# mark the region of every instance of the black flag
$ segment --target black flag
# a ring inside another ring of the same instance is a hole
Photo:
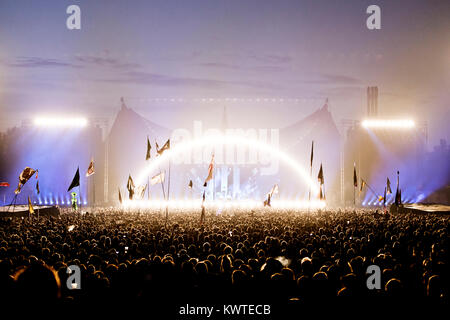
[[[357,188],[358,186],[358,181],[356,171],[356,164],[354,164],[354,172],[353,177],[354,187]]]
[[[133,198],[135,186],[132,178],[130,174],[128,180],[127,185],[127,189],[129,193],[129,199],[132,200]]]
[[[189,183],[188,187],[192,189],[193,187],[193,183],[191,179],[189,182]]]
[[[68,192],[75,187],[80,186],[80,180],[79,167],[78,167],[75,175],[67,191]]]
[[[318,176],[318,180],[321,186],[322,185],[324,184],[324,180],[323,171],[322,164],[321,164]]]
[[[157,151],[158,155],[162,155],[164,151],[169,150],[170,148],[170,139],[168,139],[164,145],[159,149],[157,144]]]
[[[387,194],[391,194],[392,192],[391,188],[391,184],[389,178],[387,178],[387,188],[386,190]]]
[[[37,181],[36,184],[36,190],[37,194],[40,194],[39,181]]]
[[[151,157],[151,152],[150,154],[151,146],[148,136],[147,138],[147,147],[146,160],[149,160]]]
[[[314,147],[314,141],[312,141],[311,154],[310,165],[312,168],[313,163]]]

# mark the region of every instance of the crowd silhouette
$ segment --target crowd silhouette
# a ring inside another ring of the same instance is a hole
[[[256,302],[287,302],[306,303],[326,299],[345,299],[410,297],[448,303],[448,277],[449,217],[445,215],[383,214],[373,210],[322,210],[315,212],[295,212],[270,210],[251,212],[208,212],[202,224],[198,212],[171,212],[167,222],[164,212],[125,212],[115,209],[98,209],[91,213],[82,214],[65,212],[59,217],[0,218],[0,289],[4,299],[14,299],[64,303],[81,303],[93,301],[137,302],[156,304],[169,301],[174,303],[235,301]],[[366,283],[368,276],[365,271],[370,264],[381,268],[381,289],[368,290]],[[67,268],[71,265],[78,265],[81,271],[81,289],[72,291],[67,288]]]

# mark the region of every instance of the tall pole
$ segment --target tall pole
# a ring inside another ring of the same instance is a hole
[[[79,192],[80,206],[80,214],[82,211],[82,203],[81,192],[81,188],[79,184],[78,189],[79,187]]]
[[[167,195],[166,212],[166,223],[167,225],[168,217],[168,209],[170,194],[170,183],[171,167],[171,159],[169,156],[169,173],[168,186]]]

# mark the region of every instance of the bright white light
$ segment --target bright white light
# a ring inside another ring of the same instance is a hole
[[[204,203],[205,207],[209,209],[234,210],[249,210],[261,208],[271,209],[270,208],[281,210],[291,210],[312,208],[313,209],[320,209],[326,207],[326,202],[317,200],[311,202],[307,201],[294,200],[290,201],[286,200],[271,200],[271,207],[264,207],[263,201],[249,200],[206,200]],[[127,209],[150,209],[159,210],[167,208],[182,211],[196,209],[200,210],[202,203],[202,199],[190,200],[175,200],[168,200],[170,201],[160,200],[124,200],[123,207]]]
[[[414,121],[409,119],[391,120],[383,120],[374,119],[370,120],[365,120],[361,123],[364,128],[391,128],[398,129],[411,128],[415,126],[415,122]]]
[[[219,145],[226,146],[242,146],[255,148],[260,151],[267,153],[276,157],[288,165],[299,178],[299,181],[305,182],[308,187],[311,187],[312,195],[318,195],[319,191],[318,181],[312,180],[308,172],[299,163],[286,153],[271,145],[258,140],[245,138],[241,136],[216,135],[214,136],[207,136],[197,139],[177,144],[170,149],[164,152],[163,155],[156,158],[146,167],[141,171],[136,181],[138,185],[143,185],[150,174],[157,172],[163,162],[194,149],[204,146],[215,146]]]
[[[85,118],[60,117],[39,117],[34,120],[34,124],[37,126],[46,127],[85,127],[88,123],[87,119]]]

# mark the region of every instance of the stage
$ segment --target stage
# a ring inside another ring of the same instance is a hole
[[[441,204],[430,204],[417,203],[413,204],[406,204],[402,206],[398,207],[393,204],[390,208],[390,212],[393,213],[404,213],[427,214],[450,214],[450,206]]]
[[[7,217],[28,217],[29,215],[28,205],[16,205],[15,207],[11,205],[12,206],[0,206],[0,218]],[[39,216],[52,216],[56,217],[60,215],[60,208],[55,206],[42,206],[34,205],[33,208],[35,212],[34,215],[37,216],[39,211]]]

